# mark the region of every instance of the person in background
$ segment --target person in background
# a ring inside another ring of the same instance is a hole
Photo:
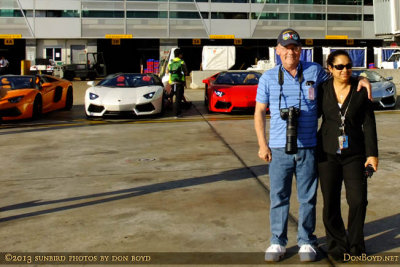
[[[328,254],[336,260],[343,261],[345,252],[360,257],[365,251],[364,236],[363,232],[367,203],[367,183],[365,175],[365,169],[369,164],[376,172],[378,167],[378,150],[375,118],[372,103],[369,99],[366,90],[356,91],[358,80],[352,76],[352,60],[345,50],[336,50],[328,56],[327,65],[332,78],[321,84],[318,89],[318,101],[319,113],[322,117],[322,123],[318,135],[318,145],[319,149],[318,160],[318,168],[324,204],[323,209],[323,220],[327,238]],[[341,214],[341,192],[343,181],[346,189],[346,198],[349,206],[348,223],[348,233],[347,235]]]
[[[171,89],[175,95],[175,113],[176,117],[181,117],[182,109],[182,102],[184,95],[185,79],[185,75],[188,75],[187,67],[183,59],[183,55],[182,50],[178,48],[174,50],[174,54],[175,58],[170,62],[168,66],[169,80],[169,84],[171,85],[172,89]]]
[[[1,56],[0,61],[0,75],[7,74],[7,70],[9,65],[9,61],[3,56]]]

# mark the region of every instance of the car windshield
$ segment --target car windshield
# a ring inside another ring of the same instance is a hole
[[[238,85],[257,85],[260,77],[261,77],[261,73],[253,72],[224,72],[220,74],[219,74],[215,82],[215,84],[219,84]]]
[[[33,82],[34,78],[33,76],[2,76],[4,77],[0,77],[0,86],[13,90],[28,88],[35,88],[35,86]]]
[[[106,78],[99,82],[97,86],[116,87],[136,87],[147,86],[156,85],[156,82],[152,76],[144,74],[122,74],[118,75],[114,75]]]
[[[400,53],[393,53],[388,60],[388,62],[392,62],[399,61],[400,59]]]
[[[353,74],[355,76],[360,76],[365,77],[371,82],[380,82],[386,79],[381,76],[381,75],[376,72],[372,71],[354,71]]]

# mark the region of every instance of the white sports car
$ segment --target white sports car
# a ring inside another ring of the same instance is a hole
[[[163,85],[159,77],[153,74],[121,73],[117,73],[106,77],[97,84],[92,81],[88,83],[91,87],[86,90],[85,99],[85,109],[87,117],[100,117],[108,115],[115,115],[124,113],[138,116],[143,115],[151,115],[163,112],[163,106],[164,90]]]

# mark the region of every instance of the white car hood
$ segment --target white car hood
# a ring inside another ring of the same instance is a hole
[[[159,86],[150,86],[131,88],[126,87],[122,88],[115,87],[109,88],[111,87],[103,87],[99,86],[101,87],[96,87],[92,88],[91,92],[99,96],[99,100],[101,100],[104,104],[109,103],[118,103],[123,104],[123,102],[135,102],[141,98],[147,93],[156,92],[163,89]]]

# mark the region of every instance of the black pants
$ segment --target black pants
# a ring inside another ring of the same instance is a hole
[[[182,103],[184,92],[184,87],[183,83],[177,83],[172,85],[174,89],[174,93],[176,97],[175,100],[175,113],[176,115],[180,115],[182,111]]]
[[[365,157],[361,155],[352,156],[330,155],[326,155],[325,159],[319,160],[318,168],[324,204],[323,211],[323,220],[327,237],[328,249],[328,253],[336,257],[343,258],[343,253],[349,253],[355,255],[360,255],[365,252],[364,234],[363,232],[367,203],[367,182],[364,176],[364,169]],[[341,214],[341,192],[343,180],[346,188],[346,199],[349,206],[348,223],[348,236],[346,233],[345,228]]]

